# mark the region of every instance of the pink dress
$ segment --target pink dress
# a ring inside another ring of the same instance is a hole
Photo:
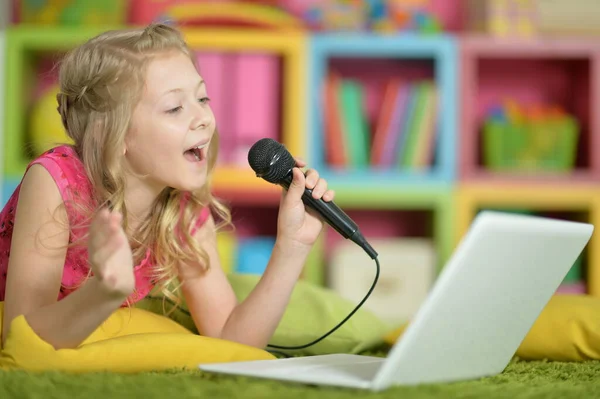
[[[58,187],[65,203],[70,225],[75,226],[88,223],[82,219],[84,217],[72,207],[70,203],[81,203],[92,198],[92,189],[83,164],[72,146],[63,145],[52,149],[46,152],[29,164],[28,168],[34,164],[40,164],[48,170]],[[0,301],[4,301],[6,285],[6,280],[15,213],[20,189],[20,184],[15,190],[0,214]],[[60,300],[76,289],[76,285],[82,281],[88,274],[87,248],[79,246],[74,246],[67,249],[61,287],[58,298]],[[151,278],[152,265],[151,260],[152,251],[148,250],[145,257],[134,269],[136,281],[136,288],[134,293],[129,299],[129,303],[134,303],[144,298],[152,289],[154,285]],[[85,228],[72,228],[69,241],[71,243],[76,241],[87,232]],[[196,228],[208,218],[209,212],[208,208],[204,208],[201,213],[196,224]]]

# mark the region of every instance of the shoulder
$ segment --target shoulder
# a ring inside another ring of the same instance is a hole
[[[59,208],[63,203],[61,194],[52,176],[47,169],[40,165],[33,164],[29,167],[25,173],[21,182],[5,205],[0,214],[0,236],[4,238],[11,235],[18,207],[26,210],[24,214],[29,215],[39,215],[39,212],[52,212]]]
[[[73,196],[80,191],[89,191],[90,187],[90,183],[83,164],[73,147],[68,145],[62,145],[51,149],[45,152],[29,163],[28,169],[35,165],[39,165],[46,169],[58,188],[64,200],[74,200]],[[87,197],[89,193],[81,193]]]
[[[49,171],[41,165],[33,164],[28,169],[24,176],[20,186],[18,201],[18,206],[27,209],[43,211],[52,213],[60,207],[64,202],[60,191],[53,177]]]

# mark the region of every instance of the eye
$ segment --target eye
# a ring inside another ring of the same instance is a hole
[[[167,111],[165,111],[169,114],[174,114],[180,111],[183,108],[180,106],[173,108]]]
[[[210,98],[206,97],[203,97],[198,100],[198,101],[203,104],[208,104],[206,103],[210,102]]]

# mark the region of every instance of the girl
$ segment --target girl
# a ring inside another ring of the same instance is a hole
[[[70,52],[62,62],[59,77],[61,91],[57,98],[64,128],[75,144],[58,146],[31,162],[22,180],[0,215],[0,301],[4,301],[2,343],[10,333],[10,322],[21,314],[38,336],[57,349],[77,347],[117,309],[139,301],[157,285],[168,296],[173,297],[172,282],[178,282],[198,330],[202,335],[234,341],[257,347],[265,347],[279,322],[310,250],[322,228],[322,221],[305,211],[301,198],[305,187],[311,188],[315,197],[330,201],[335,196],[314,169],[302,174],[303,162],[297,161],[292,184],[280,201],[276,243],[267,268],[256,287],[243,303],[238,304],[217,257],[215,213],[225,224],[231,220],[227,209],[210,194],[210,175],[214,168],[218,149],[216,126],[207,95],[207,84],[198,73],[193,55],[176,29],[162,24],[155,24],[142,29],[113,31],[102,34]]]

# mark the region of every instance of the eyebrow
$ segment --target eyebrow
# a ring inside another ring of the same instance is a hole
[[[181,92],[185,90],[181,88],[173,88],[175,89],[171,89],[163,93],[163,96],[172,93]],[[201,85],[205,84],[205,82],[204,80],[200,80],[196,86],[195,89],[198,89]]]

